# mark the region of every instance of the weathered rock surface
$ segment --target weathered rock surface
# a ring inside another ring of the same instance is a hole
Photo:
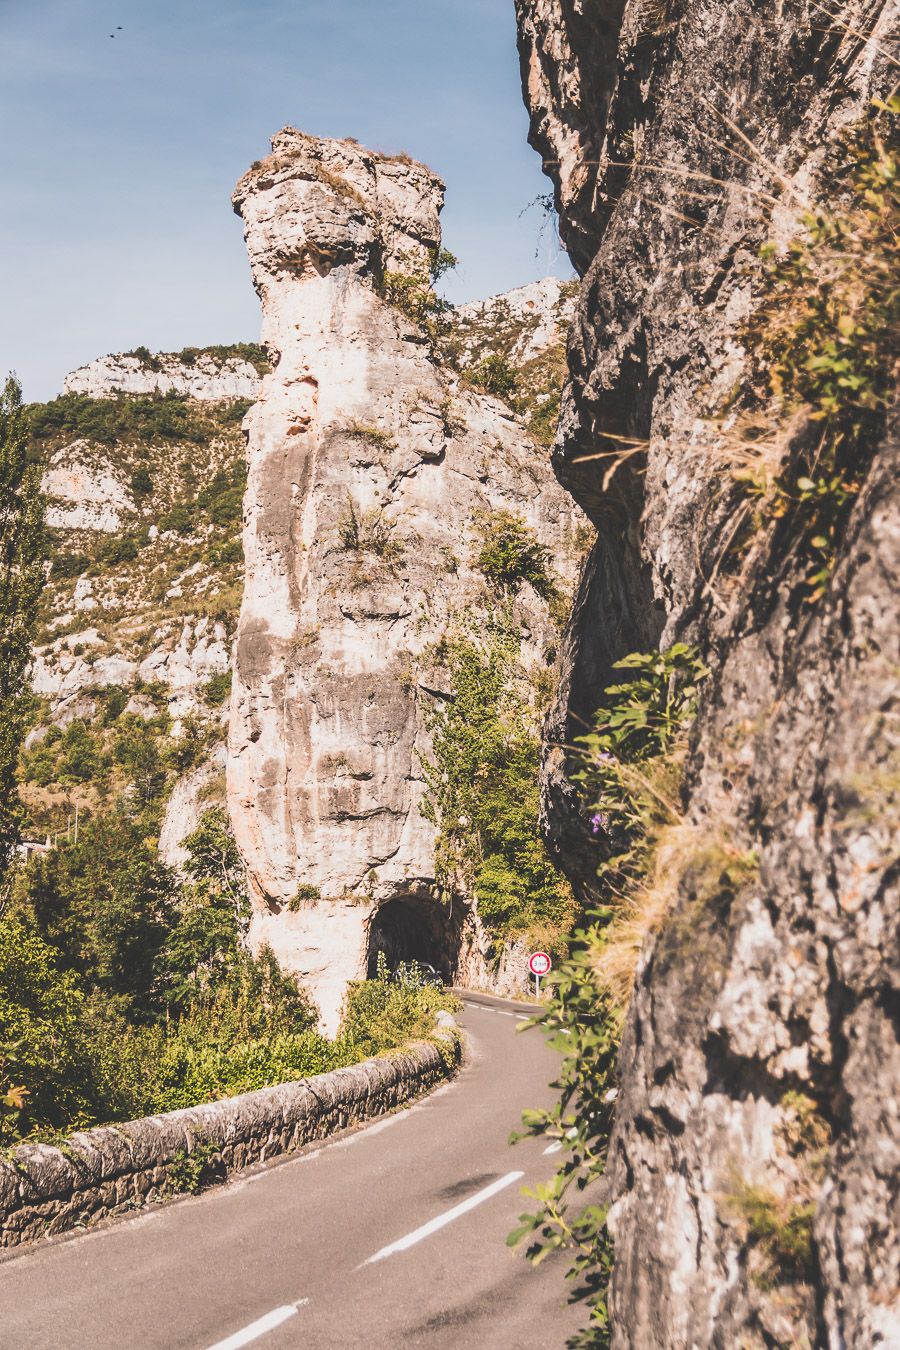
[[[46,520],[51,528],[71,530],[91,530],[114,534],[121,526],[123,513],[133,509],[134,503],[127,488],[108,465],[98,465],[84,440],[76,440],[54,455],[42,479],[42,489],[49,499]]]
[[[225,745],[216,746],[211,758],[181,776],[176,783],[167,801],[160,830],[158,847],[161,859],[170,867],[181,869],[188,860],[188,851],[183,846],[183,841],[198,828],[204,812],[221,801],[224,789]]]
[[[369,923],[380,906],[393,899],[412,899],[440,914],[434,890],[433,827],[420,814],[429,712],[446,692],[433,649],[453,622],[484,620],[493,603],[472,561],[480,523],[493,511],[512,511],[553,549],[560,585],[573,581],[576,511],[546,471],[542,455],[504,403],[460,387],[455,377],[438,366],[420,328],[382,299],[377,288],[385,272],[424,273],[440,240],[441,182],[423,165],[373,154],[351,141],[316,140],[288,127],[273,139],[273,153],[241,179],[235,194],[263,312],[263,340],[277,361],[247,419],[249,478],[245,509],[246,583],[237,639],[228,773],[230,814],[256,897],[251,939],[270,943],[281,961],[310,984],[328,1027],[335,1025],[346,982],[365,972]],[[534,667],[544,664],[555,633],[546,604],[526,585],[516,603],[531,635],[523,658]],[[458,975],[478,959],[478,924],[469,916]]]
[[[501,353],[515,369],[520,369],[562,341],[575,313],[575,286],[554,277],[547,277],[507,292],[457,306],[452,315],[453,331],[460,341],[462,361],[469,363],[487,354]]]
[[[712,418],[746,368],[740,328],[750,310],[757,247],[773,231],[788,238],[839,134],[895,82],[883,47],[897,23],[896,4],[703,3],[598,5],[588,0],[517,0],[524,94],[532,116],[531,137],[556,185],[561,233],[584,279],[569,348],[570,378],[553,458],[557,473],[600,529],[567,635],[564,682],[549,738],[560,743],[593,707],[616,658],[678,637],[698,644],[712,666],[687,768],[687,820],[760,854],[759,883],[699,914],[687,894],[642,958],[620,1059],[621,1086],[607,1172],[616,1257],[612,1293],[615,1347],[881,1347],[900,1345],[900,1053],[898,1049],[897,740],[899,514],[895,430],[878,448],[846,533],[828,594],[813,608],[800,602],[801,568],[773,530],[740,586],[707,586],[728,520],[728,491]],[[811,1192],[815,1205],[811,1278],[763,1269],[738,1197],[747,1186],[769,1193],[782,1220]],[[549,834],[580,889],[591,894],[596,860],[578,822],[577,803],[561,751],[547,751],[545,804]],[[797,1144],[796,1101],[807,1100],[831,1142],[821,1173],[810,1142]],[[604,462],[577,462],[624,442],[647,442],[606,484]]]
[[[144,659],[109,650],[106,642],[96,628],[86,628],[35,648],[31,685],[35,693],[49,698],[57,722],[56,710],[87,689],[111,686],[128,688],[137,681],[163,686],[167,693],[170,715],[176,718],[196,711],[202,698],[202,689],[211,677],[227,671],[230,657],[227,631],[223,623],[204,617],[160,624],[155,633],[156,644]]]
[[[63,382],[63,392],[80,394],[95,398],[107,398],[119,395],[159,395],[172,394],[204,401],[221,401],[256,398],[261,376],[253,364],[236,356],[220,357],[202,352],[189,364],[177,353],[142,356],[131,354],[114,354],[98,358],[66,375]]]

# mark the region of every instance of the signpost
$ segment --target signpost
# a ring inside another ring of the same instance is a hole
[[[544,952],[534,952],[529,959],[529,969],[535,978],[536,996],[540,996],[540,979],[548,974],[551,968],[551,960],[548,954]]]

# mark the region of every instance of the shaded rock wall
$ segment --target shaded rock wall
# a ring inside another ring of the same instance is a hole
[[[560,587],[572,585],[577,511],[549,474],[542,455],[505,404],[462,387],[456,376],[438,365],[422,330],[378,294],[383,275],[425,273],[438,243],[443,184],[423,165],[373,154],[352,141],[316,140],[288,127],[273,139],[273,154],[250,169],[234,193],[263,310],[262,338],[276,363],[247,419],[249,471],[244,533],[246,582],[236,647],[228,775],[230,813],[256,898],[250,940],[270,942],[281,962],[309,982],[328,1027],[335,1026],[346,982],[365,972],[369,923],[379,905],[408,896],[434,905],[433,828],[420,814],[429,714],[449,692],[434,646],[453,624],[478,625],[496,602],[473,565],[479,523],[490,511],[513,511],[553,550]],[[526,626],[525,665],[544,666],[557,638],[547,605],[526,585],[517,598],[517,618]],[[477,919],[466,913],[458,978],[485,978]]]
[[[900,1344],[898,953],[896,868],[898,647],[896,603],[900,532],[894,428],[878,447],[843,540],[829,592],[814,608],[802,602],[802,567],[776,529],[761,539],[738,584],[708,584],[734,509],[714,421],[726,395],[747,375],[741,328],[750,311],[759,244],[772,234],[787,239],[828,168],[838,134],[895,82],[885,51],[898,22],[894,3],[730,3],[724,0],[599,4],[591,0],[516,0],[523,82],[533,142],[554,182],[562,234],[584,279],[569,345],[570,374],[553,459],[557,474],[598,526],[599,539],[583,580],[566,641],[565,674],[549,740],[566,741],[625,652],[678,638],[698,643],[712,667],[688,759],[685,811],[689,826],[760,853],[759,883],[700,912],[687,894],[642,957],[620,1058],[621,1087],[607,1173],[616,1256],[612,1300],[616,1347],[888,1346]],[[783,1219],[811,1188],[815,1207],[811,1269],[800,1276],[764,1269],[739,1196],[746,1186],[766,1190]],[[550,749],[544,767],[548,835],[583,894],[593,893],[595,864],[562,752]],[[795,1133],[798,1093],[831,1142],[821,1174]],[[607,480],[603,461],[582,462],[623,444],[647,442]]]

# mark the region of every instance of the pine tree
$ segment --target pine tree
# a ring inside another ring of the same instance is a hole
[[[43,583],[46,548],[43,499],[40,489],[40,467],[29,462],[20,384],[10,374],[0,397],[0,894],[9,872],[19,834],[21,811],[16,782],[16,766],[27,715],[31,653],[39,597]]]

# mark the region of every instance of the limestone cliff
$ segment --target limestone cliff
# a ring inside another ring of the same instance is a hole
[[[729,579],[722,559],[738,525],[721,409],[751,378],[744,332],[753,310],[761,243],[793,236],[839,159],[840,138],[895,81],[896,6],[883,0],[741,4],[726,0],[516,0],[522,73],[533,142],[554,182],[562,235],[583,278],[569,349],[569,377],[553,459],[559,477],[598,526],[599,538],[584,578],[566,640],[564,680],[550,735],[558,743],[592,711],[616,658],[679,638],[696,644],[712,668],[693,733],[682,811],[689,827],[721,831],[759,856],[759,881],[699,911],[688,889],[642,955],[619,1062],[620,1087],[607,1173],[615,1249],[612,1301],[615,1347],[869,1347],[900,1345],[898,956],[896,851],[897,579],[900,545],[896,436],[891,427],[862,449],[858,495],[837,548],[829,584],[813,605],[804,594],[804,564],[777,518],[762,527],[745,567]],[[587,896],[595,891],[596,852],[583,826],[564,753],[551,746],[544,765],[547,826],[561,859]],[[783,1224],[812,1189],[811,1267],[798,1276],[759,1269],[760,1234],[734,1197],[762,1195]],[[797,1137],[798,1100],[831,1144],[820,1172]],[[617,449],[629,449],[610,478],[609,459]],[[780,453],[797,453],[796,427]]]
[[[209,348],[188,348],[178,353],[151,353],[143,348],[128,353],[112,354],[99,358],[67,374],[63,382],[63,394],[78,394],[93,398],[106,398],[120,394],[137,395],[172,395],[205,401],[229,401],[254,398],[268,363],[261,349],[251,343]]]
[[[250,170],[234,192],[263,313],[262,338],[275,364],[247,418],[249,479],[245,507],[245,589],[236,646],[228,773],[229,810],[256,897],[251,940],[270,942],[282,962],[309,982],[327,1025],[334,1027],[347,981],[365,973],[375,925],[393,903],[407,906],[409,925],[444,929],[443,973],[485,979],[482,936],[471,895],[438,898],[434,883],[434,828],[421,813],[430,714],[450,693],[440,659],[440,640],[460,626],[474,630],[495,604],[473,562],[479,542],[501,511],[518,517],[540,545],[552,545],[558,587],[570,588],[575,574],[577,510],[548,474],[543,455],[505,404],[470,389],[437,360],[422,327],[403,310],[403,295],[418,296],[439,249],[443,185],[424,165],[371,153],[352,141],[319,140],[287,127],[273,139],[273,153]],[[536,671],[553,659],[556,636],[547,601],[526,585],[515,600],[518,621],[527,631],[521,660]]]

